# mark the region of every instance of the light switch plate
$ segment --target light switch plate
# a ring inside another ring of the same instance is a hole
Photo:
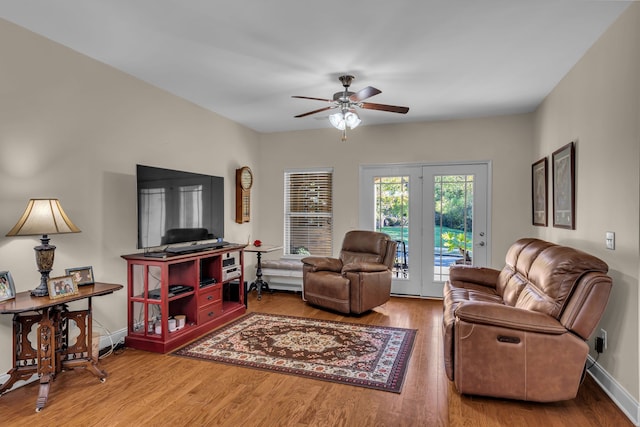
[[[615,248],[615,233],[613,232],[606,232],[605,239],[606,248],[612,250],[616,249]]]

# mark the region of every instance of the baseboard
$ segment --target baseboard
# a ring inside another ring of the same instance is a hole
[[[127,329],[125,328],[110,334],[109,336],[102,335],[100,336],[99,347],[99,351],[109,348],[113,345],[115,347],[119,342],[123,341],[127,334]],[[33,382],[38,380],[38,375],[34,374],[29,378],[25,380],[21,380],[16,382],[9,391],[14,390],[25,385]],[[10,379],[10,375],[6,374],[2,374],[0,377],[0,384],[3,384]]]
[[[289,291],[296,292],[301,292],[303,287],[299,284],[291,284],[287,283],[275,282],[271,281],[273,282],[269,282],[269,288],[273,290]]]
[[[587,371],[595,381],[625,414],[635,426],[640,426],[640,407],[639,402],[634,399],[620,384],[589,355],[587,363],[592,367]]]
[[[101,335],[100,338],[99,349],[102,350],[109,347],[117,345],[118,342],[123,342],[127,334],[127,328],[123,328],[123,329],[113,332],[109,335]]]

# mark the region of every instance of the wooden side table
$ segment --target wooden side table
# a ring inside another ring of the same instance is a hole
[[[29,291],[17,293],[14,299],[0,303],[0,314],[13,314],[13,368],[7,373],[11,376],[0,388],[0,395],[10,389],[16,381],[29,379],[33,374],[38,374],[40,382],[39,394],[36,403],[36,413],[45,407],[48,397],[50,385],[56,375],[64,369],[83,368],[99,378],[102,383],[106,380],[107,373],[99,368],[98,361],[92,354],[92,297],[106,295],[122,289],[123,285],[100,283],[90,285],[80,286],[78,294],[54,299],[47,297],[33,297]],[[87,300],[87,310],[69,311],[67,303],[80,300]],[[69,334],[69,324],[71,320],[81,332],[73,343]],[[37,342],[33,343],[28,339],[34,324],[37,324]]]
[[[245,252],[255,252],[257,255],[257,261],[256,280],[251,283],[247,292],[250,292],[255,289],[257,290],[257,299],[261,301],[262,290],[270,291],[269,286],[267,282],[262,279],[262,271],[261,256],[262,254],[282,249],[282,246],[267,245],[263,245],[259,246],[250,245],[245,248]]]

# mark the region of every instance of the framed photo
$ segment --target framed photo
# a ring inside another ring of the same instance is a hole
[[[540,226],[547,226],[547,220],[548,216],[547,212],[548,198],[548,186],[547,157],[546,157],[532,164],[532,217],[533,225]]]
[[[558,228],[575,229],[575,152],[574,141],[553,152],[552,156],[553,176],[553,226]]]
[[[94,278],[93,273],[92,266],[88,266],[84,267],[72,268],[65,269],[65,274],[72,276],[74,283],[78,286],[93,284],[94,282]]]
[[[64,276],[49,278],[48,283],[49,295],[50,299],[55,299],[60,298],[71,295],[78,294],[78,288],[74,281],[72,276],[68,275],[69,276]]]
[[[0,274],[0,301],[4,301],[15,298],[16,293],[14,283],[11,275],[9,271],[2,271]]]

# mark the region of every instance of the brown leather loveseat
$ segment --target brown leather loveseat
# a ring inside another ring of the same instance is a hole
[[[520,239],[510,247],[506,256],[506,265],[501,271],[485,268],[459,266],[450,268],[450,279],[444,286],[443,338],[445,367],[447,375],[461,393],[543,402],[567,400],[575,397],[582,379],[589,348],[587,341],[599,322],[606,306],[612,285],[612,279],[607,275],[608,265],[596,257],[575,249],[536,239]]]

